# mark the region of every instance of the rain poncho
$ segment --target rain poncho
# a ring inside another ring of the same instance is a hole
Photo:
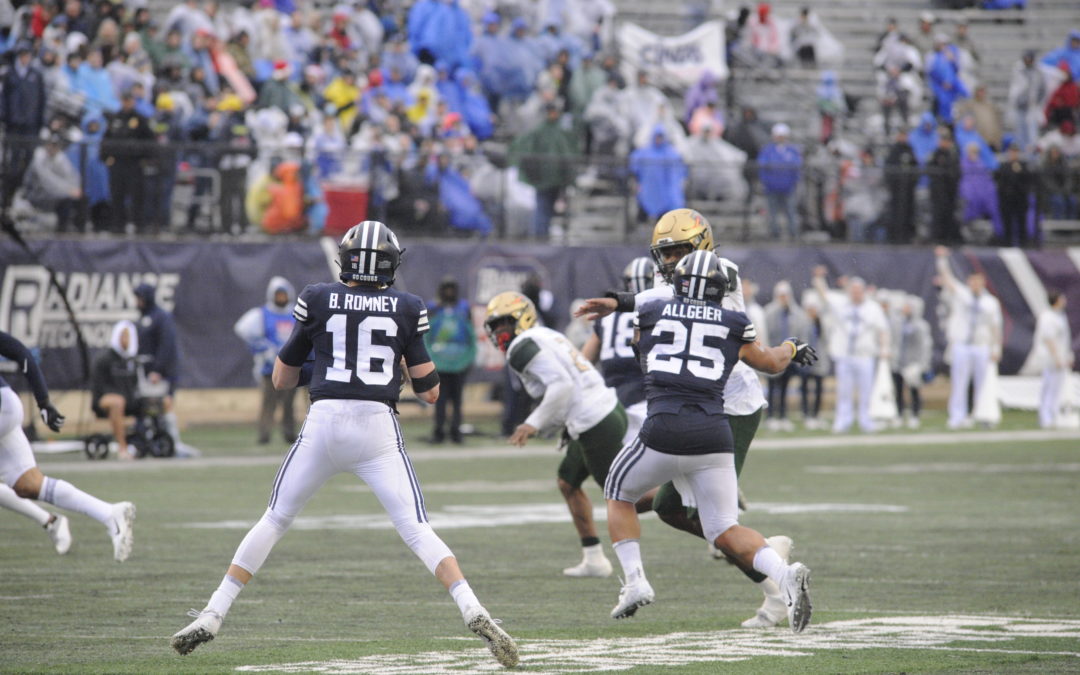
[[[956,100],[969,97],[969,93],[960,78],[958,68],[959,56],[954,46],[948,45],[941,51],[935,52],[930,58],[927,70],[927,76],[935,101],[935,110],[937,117],[946,122],[952,122],[952,108]]]
[[[711,70],[705,70],[697,82],[688,89],[684,98],[684,116],[683,121],[688,124],[693,114],[698,108],[703,107],[709,103],[717,103],[718,97],[716,89],[716,77]]]
[[[106,126],[104,119],[98,115],[88,114],[84,120],[82,126],[84,136],[81,144],[72,144],[67,148],[66,154],[78,171],[81,166],[83,190],[90,206],[111,201],[108,169],[100,157],[100,149]],[[81,165],[81,154],[85,146],[85,166]],[[92,132],[89,128],[93,123],[97,123],[97,130]]]
[[[488,101],[479,91],[479,82],[476,76],[471,70],[462,69],[457,72],[457,78],[461,83],[463,90],[463,96],[460,112],[471,132],[480,140],[486,140],[494,134],[494,125],[492,121],[492,113]]]
[[[924,112],[919,125],[909,133],[909,143],[920,166],[924,167],[938,145],[938,134],[936,120],[932,112]]]
[[[653,141],[647,146],[634,151],[630,156],[629,169],[638,183],[637,192],[639,205],[651,219],[655,219],[667,211],[682,207],[685,203],[683,183],[687,177],[687,167],[679,153],[668,141],[664,126],[658,125],[653,130]]]
[[[689,192],[694,197],[740,201],[746,197],[747,187],[743,172],[747,157],[746,153],[727,142],[703,132],[688,139],[684,158],[689,167]]]
[[[538,190],[544,190],[563,187],[572,183],[575,176],[575,168],[573,160],[577,154],[577,145],[575,139],[560,127],[559,122],[546,120],[533,130],[518,137],[510,146],[510,163],[518,167],[522,179]]]
[[[966,155],[966,150],[969,144],[976,144],[979,148],[979,159],[983,166],[991,171],[997,168],[999,163],[993,151],[975,128],[973,118],[967,116],[956,126],[954,135],[956,144]]]
[[[436,65],[438,72],[438,78],[435,84],[436,91],[440,100],[446,103],[447,109],[451,112],[461,112],[462,105],[464,94],[461,84],[456,80],[452,74],[448,64],[441,62]]]
[[[992,171],[983,165],[980,160],[969,158],[966,149],[961,160],[961,177],[959,189],[961,197],[965,203],[963,218],[965,222],[982,217],[987,217],[992,221],[995,233],[1000,237],[1003,233],[1003,226],[1000,215],[996,186],[993,177]]]
[[[430,183],[437,184],[440,202],[447,212],[451,227],[463,230],[473,230],[485,236],[492,232],[492,222],[483,210],[481,202],[472,194],[468,181],[452,167],[440,168],[433,161],[425,172],[425,179]]]
[[[1053,68],[1057,68],[1062,60],[1068,63],[1071,72],[1074,78],[1080,77],[1080,48],[1074,49],[1070,47],[1070,42],[1075,39],[1080,41],[1080,30],[1075,29],[1070,32],[1065,41],[1063,47],[1051,51],[1044,55],[1041,61],[1044,64]]]
[[[444,60],[452,67],[466,65],[472,41],[472,33],[469,15],[461,8],[456,0],[420,0],[410,10],[407,23],[409,40],[413,53],[419,56],[425,51],[438,60]]]
[[[117,112],[120,108],[120,103],[112,84],[112,81],[107,71],[103,68],[94,68],[87,62],[83,62],[79,67],[76,75],[72,83],[72,89],[83,94],[86,98],[86,107],[93,112]]]

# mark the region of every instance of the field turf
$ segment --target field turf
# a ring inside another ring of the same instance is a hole
[[[623,622],[607,617],[618,595],[619,579],[565,579],[560,570],[577,562],[581,552],[553,483],[558,456],[551,441],[533,441],[521,452],[494,438],[470,438],[465,447],[423,445],[424,421],[405,425],[432,523],[455,552],[476,593],[520,644],[523,672],[736,673],[1080,673],[1080,435],[1047,440],[1033,437],[1029,417],[1009,419],[1000,433],[933,433],[841,437],[760,434],[741,481],[751,506],[741,522],[768,534],[788,534],[797,542],[793,556],[813,569],[813,623],[804,634],[740,629],[761,601],[758,591],[730,565],[708,559],[704,544],[646,517],[641,549],[658,600]],[[70,515],[75,544],[68,556],[56,556],[46,535],[23,517],[0,510],[0,672],[222,672],[433,673],[495,672],[501,669],[464,627],[450,598],[388,527],[374,496],[348,475],[326,484],[234,605],[218,638],[183,658],[170,651],[169,636],[188,622],[185,610],[202,607],[220,579],[241,536],[262,512],[284,445],[256,447],[250,429],[191,429],[184,439],[204,452],[201,460],[92,462],[75,455],[40,457],[42,468],[108,500],[130,499],[138,506],[134,552],[127,564],[114,563],[105,530],[82,515]],[[596,507],[603,507],[598,487],[588,486]]]

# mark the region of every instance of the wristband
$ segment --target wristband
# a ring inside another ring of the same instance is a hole
[[[789,357],[793,359],[796,355],[797,353],[797,349],[796,344],[790,341],[785,341],[784,344],[788,344],[791,346],[792,352],[791,357]]]
[[[440,380],[437,370],[433,370],[428,374],[421,377],[412,379],[412,387],[415,393],[422,393],[430,390],[439,384]]]
[[[635,309],[635,294],[627,291],[608,291],[603,297],[615,299],[617,303],[615,311],[620,312],[633,312]]]

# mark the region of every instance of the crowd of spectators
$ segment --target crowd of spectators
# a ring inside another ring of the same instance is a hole
[[[962,21],[948,34],[929,12],[910,33],[889,20],[874,57],[881,115],[857,144],[847,139],[854,104],[832,67],[842,61],[844,49],[808,7],[793,17],[776,16],[767,2],[733,11],[725,30],[729,67],[770,81],[788,67],[821,68],[815,97],[818,137],[802,146],[787,124],[764,125],[754,110],[731,99],[731,88],[708,70],[680,98],[670,97],[652,81],[653,73],[621,64],[613,38],[614,6],[607,0],[565,0],[551,3],[357,0],[322,9],[302,0],[244,0],[228,7],[211,0],[188,0],[157,17],[144,5],[100,0],[0,0],[1,116],[4,132],[2,202],[57,215],[57,230],[130,232],[209,227],[226,231],[296,232],[340,228],[341,205],[398,223],[422,233],[473,236],[553,237],[567,208],[567,188],[606,178],[633,197],[642,221],[692,200],[725,200],[750,210],[761,193],[770,236],[799,239],[810,229],[857,241],[960,241],[969,222],[988,218],[999,241],[1034,241],[1037,214],[1060,219],[1078,218],[1080,92],[1072,76],[1080,69],[1080,31],[1071,32],[1063,47],[1042,55],[1029,51],[1014,70],[1003,111],[979,78],[980,52]],[[892,143],[884,150],[863,146],[863,138]]]

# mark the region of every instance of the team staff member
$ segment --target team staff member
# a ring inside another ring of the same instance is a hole
[[[364,221],[348,230],[339,244],[340,282],[310,285],[302,291],[293,313],[298,323],[275,363],[272,379],[279,390],[298,386],[308,355],[314,350],[310,384],[311,407],[303,429],[278,470],[266,512],[242,541],[221,583],[202,612],[194,612],[195,620],[172,637],[171,646],[181,654],[188,654],[201,644],[214,639],[235,598],[262,566],[270,552],[311,497],[330,478],[347,470],[366,482],[383,505],[400,536],[450,593],[470,630],[484,640],[497,660],[507,668],[518,664],[517,648],[512,638],[497,626],[465,580],[454,555],[429,525],[422,493],[406,451],[395,408],[402,382],[403,359],[415,392],[422,400],[433,404],[439,397],[439,378],[422,339],[429,326],[426,307],[420,297],[392,288],[402,250],[394,233],[382,222]]]
[[[182,446],[180,439],[178,422],[174,409],[174,402],[179,375],[179,350],[177,329],[172,315],[156,303],[156,287],[147,283],[142,283],[135,288],[136,305],[140,315],[136,322],[138,333],[138,355],[148,359],[145,368],[149,382],[154,385],[164,381],[168,383],[168,395],[164,397],[164,420],[166,429],[173,440],[178,453]]]

